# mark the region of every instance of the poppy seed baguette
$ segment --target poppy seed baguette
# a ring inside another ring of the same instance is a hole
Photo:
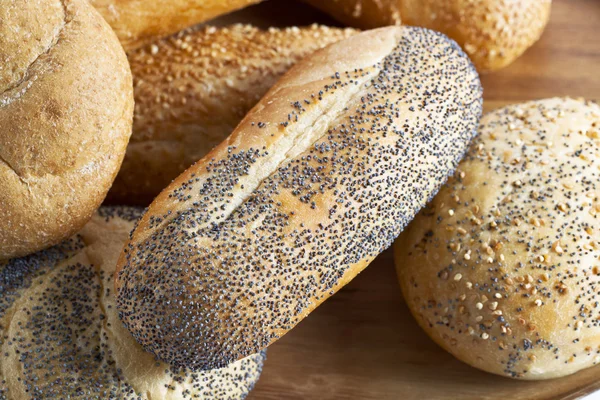
[[[263,348],[278,339],[357,274],[386,248],[453,171],[475,133],[481,111],[482,93],[478,76],[468,58],[453,41],[438,33],[421,28],[391,27],[361,33],[317,51],[293,67],[254,107],[228,139],[175,180],[149,207],[119,259],[116,277],[117,302],[121,319],[142,346],[170,364],[195,369],[209,369],[223,366]]]

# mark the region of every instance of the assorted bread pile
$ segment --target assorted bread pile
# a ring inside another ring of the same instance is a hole
[[[482,91],[477,71],[492,70],[510,63],[538,39],[549,17],[550,1],[501,2],[380,0],[306,1],[359,28],[394,25],[366,31],[322,26],[262,30],[250,25],[189,27],[258,1],[9,0],[0,5],[0,235],[0,398],[243,399],[259,378],[267,348],[353,278],[394,241],[399,280],[408,305],[424,330],[452,355],[480,369],[513,378],[540,379],[567,375],[600,362],[596,287],[600,284],[599,195],[600,106],[584,100],[550,99],[506,107],[481,117]],[[145,212],[121,204],[150,205]],[[107,195],[114,207],[99,207]]]

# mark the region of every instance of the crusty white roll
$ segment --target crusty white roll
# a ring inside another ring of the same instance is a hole
[[[598,307],[598,291],[600,284],[600,108],[597,104],[580,100],[554,98],[501,108],[482,117],[480,133],[456,173],[440,191],[431,204],[419,214],[396,242],[395,251],[398,274],[406,301],[421,326],[439,344],[459,359],[483,370],[513,378],[542,379],[567,375],[600,362],[600,311]]]
[[[458,42],[472,59],[478,70],[482,71],[495,70],[508,65],[539,39],[549,19],[551,4],[550,0],[391,0],[304,0],[347,24],[361,28],[372,28],[389,25],[411,25],[424,27],[442,32]]]
[[[223,366],[262,349],[279,338],[355,276],[386,248],[453,171],[475,132],[480,115],[482,94],[479,79],[467,56],[447,36],[420,28],[390,27],[357,34],[309,55],[284,75],[242,121],[230,137],[175,180],[152,203],[120,257],[116,281],[119,313],[123,322],[142,345],[165,362],[194,369],[208,369]]]
[[[159,38],[175,33],[197,24],[261,1],[262,0],[89,0],[94,7],[98,10],[114,30],[126,50],[134,49]]]
[[[270,29],[265,31],[248,25],[235,25],[222,28],[207,27],[183,32],[128,54],[134,80],[135,111],[132,136],[122,167],[107,198],[114,204],[147,205],[175,178],[227,137],[247,113],[267,91],[295,62],[319,48],[354,34],[356,30],[314,26],[303,28]]]
[[[139,208],[102,208],[78,234],[56,246],[32,255],[0,264],[0,352],[2,359],[0,366],[0,398],[10,400],[47,399],[185,399],[243,399],[259,378],[265,353],[252,355],[223,369],[196,373],[183,369],[174,368],[156,360],[154,356],[144,351],[121,323],[117,315],[113,285],[113,276],[118,256],[136,220],[142,214]]]
[[[131,133],[133,109],[132,78],[125,54],[113,32],[99,14],[84,0],[6,0],[0,7],[0,213],[0,260],[25,255],[57,243],[72,235],[84,225],[102,202],[118,171]]]

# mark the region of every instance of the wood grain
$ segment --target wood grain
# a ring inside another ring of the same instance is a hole
[[[600,21],[600,0],[553,0],[551,20],[541,39],[520,58],[506,68],[494,73],[486,74],[481,77],[484,88],[485,108],[489,110],[507,104],[528,100],[559,96],[582,97],[596,101],[600,100],[600,35],[598,28]]]
[[[291,332],[269,348],[267,362],[261,379],[250,396],[249,400],[310,399],[507,399],[575,399],[600,388],[600,367],[586,370],[572,376],[552,381],[528,382],[515,381],[478,371],[456,360],[432,342],[417,326],[403,302],[396,280],[391,251],[386,251],[362,274],[303,321]],[[483,76],[485,108],[489,110],[507,104],[533,99],[557,96],[584,97],[600,101],[600,34],[596,31],[600,23],[600,0],[555,0],[550,24],[540,41],[512,65],[500,71]],[[292,24],[305,24],[313,21],[327,22],[328,18],[304,6],[285,0],[286,6],[273,0],[259,6],[259,24],[268,24],[270,20]],[[228,21],[235,21],[237,16],[233,14]]]

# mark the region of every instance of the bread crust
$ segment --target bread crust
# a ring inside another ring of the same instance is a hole
[[[130,0],[89,0],[111,26],[117,35],[123,46],[128,51],[137,48],[154,41],[158,38],[164,37],[205,21],[215,18],[220,15],[228,13],[259,2],[260,0]]]
[[[365,29],[389,25],[410,25],[424,27],[442,32],[459,43],[470,57],[480,72],[497,70],[510,64],[539,39],[549,19],[552,0],[527,0],[523,1],[501,0],[322,0],[304,0],[349,25]]]
[[[296,62],[317,49],[356,33],[353,29],[332,28],[314,25],[310,27],[262,30],[248,25],[235,25],[222,28],[207,27],[185,31],[128,54],[134,80],[135,109],[132,135],[123,164],[107,198],[113,204],[148,205],[170,182],[227,137],[247,113],[279,78]]]
[[[14,259],[0,265],[0,347],[2,358],[0,365],[0,398],[15,400],[44,399],[118,399],[123,400],[244,399],[260,376],[265,354],[255,354],[224,369],[192,374],[189,370],[173,368],[156,360],[151,354],[145,352],[119,321],[112,286],[117,258],[142,209],[122,207],[102,207],[78,234],[56,246],[20,259]]]
[[[505,107],[487,114],[482,118],[480,132],[457,171],[426,209],[422,211],[394,244],[397,270],[406,302],[422,328],[440,345],[462,361],[488,372],[519,379],[548,379],[570,374],[599,362],[600,329],[597,309],[600,262],[600,251],[598,215],[600,211],[599,158],[600,108],[597,104],[581,100],[553,98]]]
[[[0,7],[0,56],[3,66],[0,76],[0,197],[0,259],[22,256],[57,243],[70,236],[84,225],[103,200],[120,166],[131,131],[133,100],[131,75],[125,54],[111,29],[96,11],[84,0],[63,0],[23,1],[9,0]]]
[[[437,32],[407,27],[389,27],[358,34],[313,53],[294,66],[244,118],[232,135],[174,181],[149,207],[119,260],[116,281],[120,318],[144,348],[171,364],[196,369],[218,368],[263,348],[282,336],[326,299],[352,279],[399,234],[405,225],[435,192],[461,158],[477,126],[481,108],[481,88],[477,74],[466,56],[455,43]]]

